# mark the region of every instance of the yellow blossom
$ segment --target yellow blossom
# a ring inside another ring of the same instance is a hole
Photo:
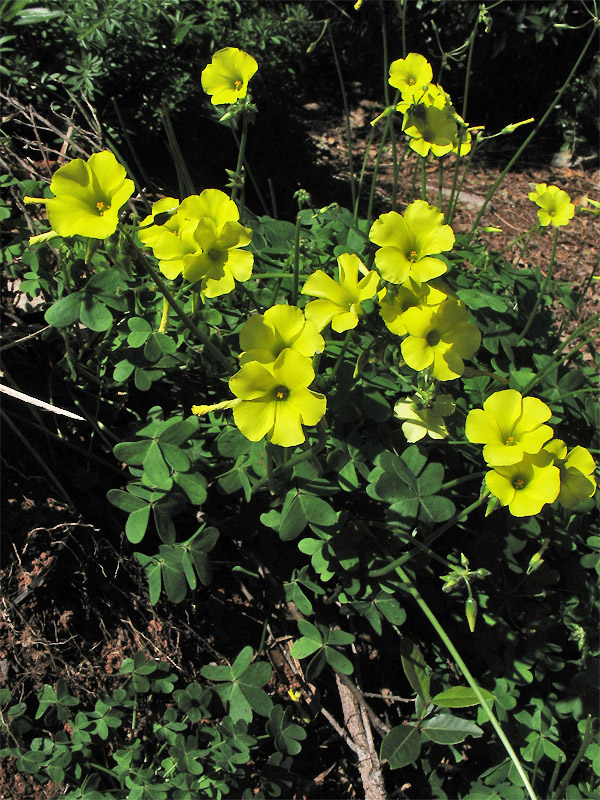
[[[258,70],[258,64],[252,56],[234,47],[226,47],[214,53],[211,63],[204,68],[201,77],[202,86],[204,91],[211,96],[211,101],[214,105],[231,104],[246,96],[248,88],[248,82]]]

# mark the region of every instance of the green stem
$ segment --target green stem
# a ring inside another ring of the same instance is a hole
[[[427,604],[423,599],[409,576],[401,567],[397,567],[396,571],[403,583],[405,588],[413,597],[433,627],[451,655],[477,697],[479,702],[489,719],[504,747],[520,776],[531,800],[537,800],[536,796],[530,783],[527,775],[519,759],[492,710],[482,693],[479,686],[442,626]]]
[[[445,483],[440,487],[440,491],[450,489],[469,481],[476,480],[480,479],[484,477],[486,473],[484,470],[480,472],[472,473],[449,481]]]
[[[156,271],[144,256],[138,252],[137,262],[152,279],[184,325],[209,352],[229,371],[232,366],[229,360],[223,354],[198,328],[190,319]]]
[[[391,123],[391,115],[386,120],[386,124],[375,160],[367,211],[367,228],[369,228],[371,224],[375,193],[379,166],[383,150]]]
[[[574,65],[562,86],[533,131],[529,134],[505,167],[498,178],[487,193],[481,208],[473,224],[470,236],[472,237],[490,201],[496,190],[506,175],[531,141],[537,134],[549,116],[558,104],[560,99],[570,83],[583,59],[589,47],[597,37],[598,22],[594,21],[593,29],[588,39]]]
[[[284,471],[292,468],[298,464],[310,459],[314,457],[324,450],[327,442],[327,435],[322,419],[317,426],[317,430],[319,438],[318,442],[307,450],[291,458],[281,465],[273,469],[272,477],[274,478]],[[266,484],[268,483],[268,477],[266,476],[252,486],[252,494],[254,494]]]
[[[426,200],[427,191],[426,182],[426,177],[425,158],[421,156],[421,199]]]
[[[523,397],[528,393],[549,374],[562,359],[562,353],[573,340],[587,333],[600,323],[600,313],[597,313],[580,325],[562,344],[556,351],[552,359],[546,367],[534,377],[522,390]],[[586,340],[573,349],[569,355],[570,358],[574,351],[580,349],[590,340]]]
[[[352,149],[352,138],[350,120],[350,114],[347,95],[344,81],[333,37],[329,26],[327,32],[328,33],[341,90],[346,124],[346,129],[350,182],[352,205],[353,208],[356,203],[356,181],[354,171],[354,167]]]
[[[466,118],[467,108],[471,71],[472,56],[476,37],[480,19],[478,13],[474,27],[471,33],[467,58],[466,68],[464,94],[461,115],[464,121]]]
[[[291,305],[297,305],[299,290],[299,278],[300,256],[300,246],[301,218],[300,213],[298,213],[295,226],[293,260],[293,283],[291,295]]]
[[[584,756],[586,751],[591,743],[593,738],[592,718],[589,714],[586,720],[586,726],[581,745],[576,755],[560,783],[556,791],[552,796],[552,800],[555,798],[564,798],[570,779]]]
[[[238,157],[235,171],[241,182],[242,194],[242,198],[240,202],[240,212],[242,211],[244,203],[243,178],[242,174],[247,137],[248,123],[247,113],[242,113],[242,130],[240,142],[238,150]],[[239,188],[237,184],[232,187],[231,198],[235,203]]]
[[[438,207],[442,210],[443,202],[443,159],[439,158],[438,161]]]
[[[530,313],[524,328],[521,333],[517,342],[517,346],[523,340],[530,329],[541,303],[551,278],[554,266],[557,247],[559,229],[556,226],[554,233],[554,237],[550,261],[546,276],[541,286],[533,308]]]
[[[421,545],[428,546],[459,521],[485,502],[487,501],[487,495],[480,498],[465,509],[457,513],[443,525],[427,537]],[[415,547],[407,553],[389,563],[385,566],[378,569],[367,571],[367,577],[372,578],[377,578],[382,577],[398,569],[404,564],[414,557],[420,551],[421,547]]]
[[[356,227],[358,222],[359,208],[360,199],[367,165],[370,153],[370,149],[376,128],[371,127],[368,140],[366,144],[357,190],[357,198],[354,207],[353,222],[353,226]]]
[[[328,382],[328,389],[332,386],[337,375],[337,373],[343,360],[349,345],[352,335],[352,329],[347,331],[346,335],[339,354],[333,367],[331,375]]]

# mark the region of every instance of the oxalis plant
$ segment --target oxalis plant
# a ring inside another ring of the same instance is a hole
[[[599,206],[592,198],[578,211],[565,191],[541,182],[530,194],[539,222],[516,238],[523,256],[535,237],[553,236],[551,262],[519,269],[479,242],[481,217],[500,180],[491,189],[470,233],[457,235],[451,224],[472,153],[493,135],[463,120],[423,54],[408,52],[390,63],[385,110],[372,124],[383,128],[370,188],[366,185],[368,160],[351,173],[353,208],[312,208],[307,192],[299,191],[296,224],[252,213],[245,203],[245,147],[255,113],[248,86],[259,65],[251,54],[225,46],[202,71],[202,85],[240,146],[228,193],[209,187],[196,194],[171,132],[169,136],[183,191],[148,205],[113,153],[106,150],[59,166],[44,196],[23,199],[44,205],[51,229],[32,237],[24,290],[47,301],[46,323],[64,351],[65,378],[85,394],[126,406],[133,390],[160,398],[121,440],[84,401],[77,403],[83,422],[129,471],[129,481],[108,491],[108,501],[120,511],[134,557],[146,572],[150,602],[182,603],[189,594],[215,592],[221,581],[239,581],[248,595],[265,598],[261,639],[242,629],[231,662],[198,664],[197,679],[186,684],[168,663],[137,653],[123,662],[114,687],[86,705],[61,680],[42,689],[34,716],[4,688],[0,693],[6,754],[38,782],[54,781],[68,798],[139,800],[318,796],[305,776],[312,729],[323,719],[361,775],[355,795],[371,798],[591,798],[598,795],[600,746],[594,741],[593,660],[598,651],[594,586],[600,540],[591,527],[596,500],[594,449],[596,368],[581,356],[599,323],[597,314],[567,332],[554,323],[553,302],[575,313],[581,298],[551,278],[562,227]],[[387,144],[394,160],[396,178],[388,210],[372,218],[378,163]],[[399,204],[397,180],[401,162],[413,159],[414,175],[411,202]],[[424,168],[438,167],[440,191],[429,197]],[[507,170],[543,122],[542,118],[508,165]],[[587,47],[598,33],[595,17]]]

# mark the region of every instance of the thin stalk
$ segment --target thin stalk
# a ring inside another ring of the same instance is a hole
[[[439,158],[438,161],[438,207],[442,210],[443,202],[443,159]]]
[[[487,496],[480,498],[465,509],[457,513],[443,525],[427,537],[421,545],[428,546],[459,521],[485,502],[487,500]],[[366,575],[370,578],[378,578],[386,575],[398,569],[404,564],[414,557],[421,549],[416,547],[407,553],[389,563],[385,566],[378,569],[368,571]]]
[[[554,231],[554,237],[550,261],[546,275],[538,293],[536,300],[517,342],[517,346],[524,339],[530,328],[535,318],[551,278],[554,267],[559,230],[557,226]]]
[[[316,456],[325,448],[327,441],[327,436],[322,419],[317,426],[317,430],[319,438],[318,442],[314,445],[296,456],[292,457],[283,464],[273,469],[273,477],[277,477],[280,473]],[[268,483],[268,478],[266,475],[252,487],[252,494],[254,494],[266,484]]]
[[[386,140],[389,128],[391,124],[391,117],[387,117],[386,124],[375,160],[374,165],[374,170],[372,178],[367,211],[367,227],[370,227],[372,215],[377,178],[381,157]]]
[[[560,783],[555,793],[551,795],[552,799],[564,797],[570,780],[573,774],[584,756],[586,751],[591,743],[593,738],[592,718],[589,714],[586,720],[586,726],[581,745],[576,755]]]
[[[529,134],[513,156],[509,161],[503,171],[487,193],[481,208],[474,222],[470,235],[471,238],[478,227],[481,219],[490,201],[496,190],[506,175],[531,141],[537,134],[549,116],[556,107],[578,69],[589,47],[597,37],[598,22],[594,21],[593,28],[591,33],[568,76],[533,131]]]
[[[230,362],[223,354],[198,328],[191,320],[176,300],[171,292],[156,271],[143,255],[140,252],[137,261],[144,270],[152,279],[184,325],[209,352],[225,367],[230,370],[232,366]]]
[[[331,46],[341,90],[346,124],[346,128],[350,182],[352,205],[354,207],[356,200],[356,181],[354,171],[354,167],[352,149],[352,140],[349,105],[343,77],[333,37],[329,26],[327,30]]]
[[[484,477],[486,473],[485,471],[480,471],[482,472],[478,472],[456,478],[445,483],[441,486],[439,491],[446,490],[453,488],[467,482],[480,479]]]
[[[235,172],[239,179],[241,184],[242,194],[240,204],[240,212],[242,211],[244,203],[244,181],[242,173],[244,161],[244,156],[247,140],[248,122],[247,113],[242,113],[242,130],[240,142],[238,150],[238,157]],[[239,187],[237,183],[232,187],[231,198],[234,202],[236,201]]]
[[[538,373],[522,390],[522,395],[524,396],[529,393],[532,389],[548,375],[562,359],[562,353],[573,340],[581,336],[586,334],[600,323],[600,313],[597,313],[580,325],[562,344],[556,351],[552,359],[545,368]],[[590,340],[586,340],[585,342],[581,343],[573,350],[578,350]]]
[[[452,221],[456,213],[461,192],[470,168],[471,162],[478,145],[479,141],[477,137],[473,142],[471,150],[468,155],[465,167],[461,176],[460,182],[457,190],[456,183],[453,183],[451,199],[453,205],[449,205],[450,213],[450,221],[448,224]],[[457,153],[456,157],[457,161],[455,171],[455,175],[458,176],[458,171],[460,159],[461,158]]]
[[[405,147],[401,157],[398,162],[394,170],[391,202],[391,206],[392,210],[396,210],[397,204],[397,193],[399,173],[401,167],[407,155],[411,151],[408,142]]]
[[[389,74],[389,56],[387,30],[384,5],[383,0],[380,0],[380,11],[382,23],[383,72],[384,94],[386,107],[390,107],[390,85],[388,80]],[[393,170],[394,175],[396,172],[398,159],[396,138],[395,134],[394,113],[390,117],[390,135]],[[400,92],[396,89],[394,104],[398,103]]]
[[[426,177],[425,158],[421,156],[421,199],[426,200],[427,189],[426,184]]]
[[[413,202],[415,195],[417,174],[419,166],[419,155],[415,159],[412,177],[410,194],[409,199],[409,203]]]
[[[474,46],[480,19],[480,18],[478,13],[473,30],[471,33],[467,58],[465,74],[465,82],[463,102],[461,115],[464,121],[466,118],[467,108],[471,71],[471,65]]]
[[[356,227],[358,222],[359,206],[366,168],[370,153],[370,149],[375,132],[375,128],[371,126],[369,137],[366,144],[360,175],[357,188],[357,198],[354,207],[353,222],[353,226]]]
[[[406,58],[407,52],[406,29],[406,10],[407,0],[395,0],[398,14],[400,18],[401,22],[401,28],[402,50],[403,58]]]
[[[37,451],[23,435],[4,411],[0,409],[0,415],[9,427],[34,459],[40,466],[61,494],[66,504],[73,513],[78,514],[77,509],[66,490],[60,481],[49,468],[46,463],[41,457]]]
[[[167,137],[167,146],[172,159],[175,165],[179,189],[179,197],[185,197],[194,194],[194,185],[185,160],[182,153],[172,125],[169,113],[167,107],[161,108],[161,118]]]
[[[348,330],[345,337],[344,341],[335,363],[330,377],[328,383],[328,388],[330,388],[333,384],[337,375],[337,373],[344,358],[350,342],[352,334],[352,330]]]
[[[45,326],[45,327],[35,332],[13,341],[7,344],[0,347],[0,352],[2,352],[38,336],[51,329],[53,326]]]
[[[479,702],[489,719],[497,734],[520,776],[531,800],[537,800],[529,779],[519,759],[492,710],[483,695],[479,686],[441,624],[423,599],[409,576],[402,568],[398,567],[396,571],[406,589],[413,597],[439,636],[446,648],[450,653],[465,678],[473,690]]]
[[[252,184],[257,197],[265,215],[269,216],[270,212],[267,206],[254,175],[254,174],[248,162],[244,158],[243,166]],[[234,127],[230,127],[235,142],[239,151],[240,143],[236,131]]]
[[[301,218],[300,213],[298,213],[295,226],[293,261],[293,282],[291,296],[291,305],[297,305],[299,290],[299,279],[300,257],[300,246]]]

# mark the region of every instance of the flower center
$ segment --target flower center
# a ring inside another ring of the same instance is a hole
[[[515,444],[515,440],[513,435],[509,435],[505,443],[507,446],[511,446]]]
[[[239,79],[236,79],[234,82],[236,92],[237,91],[239,91],[243,84],[243,81]]]
[[[219,260],[220,255],[220,251],[214,248],[209,250],[207,254],[210,259],[215,262]]]
[[[517,490],[522,490],[525,486],[525,481],[522,477],[518,477],[514,479],[512,483],[513,487]]]
[[[110,210],[110,206],[105,204],[103,201],[99,201],[95,204],[98,210],[100,216],[103,216],[105,211]]]
[[[431,347],[435,347],[440,341],[440,335],[437,330],[433,330],[428,333],[426,338],[427,344]]]
[[[408,83],[408,84],[412,86],[413,85],[416,83],[416,79],[414,77],[410,77]]]
[[[287,399],[289,395],[289,389],[281,385],[276,388],[275,393],[275,399],[279,401]]]
[[[417,250],[412,249],[409,255],[409,260],[414,263],[418,256]]]

